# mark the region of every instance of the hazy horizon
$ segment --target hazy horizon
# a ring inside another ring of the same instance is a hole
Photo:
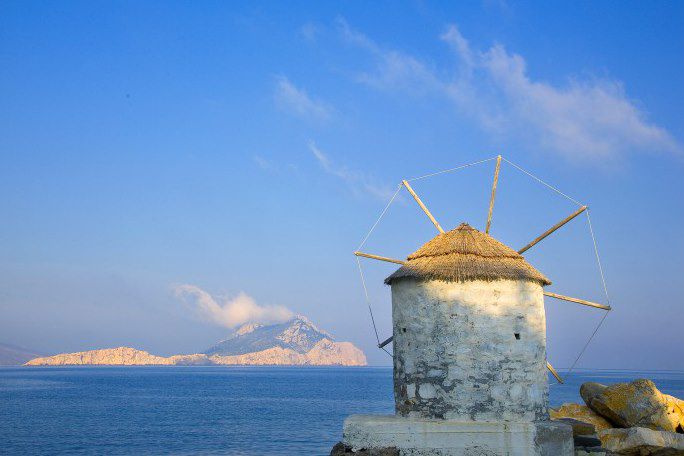
[[[680,184],[684,162],[682,62],[684,4],[621,2],[551,4],[484,1],[456,5],[430,2],[307,4],[65,3],[4,2],[0,7],[0,156],[0,212],[0,342],[48,354],[127,345],[159,355],[198,352],[249,322],[273,323],[301,313],[340,341],[351,341],[365,352],[371,365],[389,365],[390,357],[378,349],[353,253],[403,180],[501,155],[588,206],[613,308],[580,361],[578,367],[681,370],[682,297],[675,286],[684,250],[684,204]],[[501,169],[491,235],[517,250],[578,207],[505,161]],[[552,280],[549,291],[605,303],[587,218],[582,215],[529,251],[524,256]],[[492,160],[462,170],[415,181],[414,188],[446,231],[465,221],[484,230],[494,168]],[[438,233],[404,189],[363,247],[371,253],[402,259]],[[572,364],[604,312],[547,298],[549,361],[560,368]],[[381,341],[392,334],[389,288],[381,283],[397,266],[362,260]]]

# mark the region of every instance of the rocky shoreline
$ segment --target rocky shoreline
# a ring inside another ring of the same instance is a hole
[[[573,430],[577,455],[590,454],[597,456],[601,454],[634,455],[643,456],[652,455],[661,456],[684,455],[684,401],[660,392],[651,380],[640,379],[629,383],[619,383],[608,386],[593,382],[584,383],[580,389],[580,395],[586,404],[564,404],[559,408],[550,410],[551,419],[566,421],[573,425]]]

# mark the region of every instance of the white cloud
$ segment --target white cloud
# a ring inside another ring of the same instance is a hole
[[[465,70],[461,80],[447,86],[454,99],[463,103],[465,108],[474,108],[476,112],[487,117],[484,125],[495,126],[507,132],[518,131],[527,131],[539,139],[542,146],[574,158],[610,158],[626,150],[654,148],[670,152],[680,152],[680,147],[666,130],[646,121],[644,114],[627,98],[622,84],[618,81],[594,79],[585,80],[573,79],[566,86],[558,87],[546,82],[532,80],[526,70],[526,62],[521,55],[509,53],[502,45],[495,45],[484,52],[473,51],[456,27],[452,25],[442,37],[454,50]],[[476,100],[469,96],[465,102],[462,94],[467,89],[478,95]],[[483,106],[473,106],[477,102]]]
[[[341,35],[347,42],[365,50],[375,58],[375,67],[372,72],[359,74],[358,80],[377,89],[400,91],[411,94],[430,93],[448,97],[461,112],[479,123],[485,131],[525,142],[544,151],[550,151],[574,160],[606,160],[634,150],[682,153],[682,148],[666,130],[648,121],[644,113],[626,96],[623,86],[619,81],[600,79],[572,79],[562,86],[532,79],[526,69],[525,59],[518,54],[510,53],[501,45],[495,45],[484,51],[474,50],[455,25],[450,26],[440,38],[452,48],[459,68],[445,77],[415,57],[392,50],[383,49],[365,36],[353,30],[342,20],[337,20]]]
[[[399,90],[420,94],[430,90],[433,90],[441,84],[430,69],[426,67],[424,63],[409,55],[393,50],[387,50],[383,49],[367,37],[359,32],[352,30],[344,19],[338,18],[336,22],[339,30],[345,41],[361,48],[375,56],[376,60],[376,66],[373,72],[362,72],[357,76],[357,80],[374,88],[384,90]]]
[[[276,83],[274,98],[277,105],[286,112],[311,120],[326,120],[332,115],[332,108],[327,104],[319,100],[313,99],[308,95],[306,91],[295,86],[286,77],[279,77]]]
[[[228,328],[234,328],[247,323],[257,323],[270,324],[283,322],[292,318],[294,314],[284,306],[259,306],[254,299],[243,292],[232,298],[215,298],[197,286],[185,284],[174,288],[175,295],[195,308],[201,318],[211,323]]]
[[[373,179],[366,175],[357,171],[351,170],[344,166],[335,165],[327,155],[316,146],[315,142],[310,141],[308,146],[311,152],[325,172],[338,178],[345,182],[356,194],[363,195],[370,195],[383,201],[389,200],[396,190],[389,187],[375,183]]]

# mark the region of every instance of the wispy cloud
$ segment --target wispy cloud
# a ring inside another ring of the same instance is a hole
[[[194,307],[201,318],[211,323],[228,328],[234,328],[247,323],[259,323],[268,324],[284,322],[291,318],[294,314],[284,306],[262,306],[256,303],[254,299],[243,292],[232,298],[215,298],[197,286],[186,284],[174,287],[174,292],[177,297]]]
[[[557,87],[547,82],[534,80],[527,74],[525,58],[517,54],[510,53],[501,45],[495,45],[483,52],[473,50],[456,26],[451,25],[441,38],[451,46],[464,69],[460,79],[447,85],[447,90],[455,101],[479,116],[484,125],[506,132],[527,131],[540,140],[540,145],[574,158],[610,158],[626,150],[654,148],[670,152],[680,152],[681,148],[666,130],[647,121],[644,114],[627,98],[622,83],[614,80],[596,79],[571,79],[564,87]],[[472,94],[464,96],[467,91]]]
[[[323,170],[327,173],[340,179],[355,193],[359,195],[370,195],[383,201],[387,201],[392,196],[395,191],[392,187],[376,183],[374,179],[358,171],[351,170],[345,166],[336,165],[313,141],[309,141],[308,147],[312,154],[316,159]]]
[[[317,37],[320,32],[320,28],[313,23],[308,22],[300,27],[299,32],[302,37],[307,41],[312,42],[316,41]]]
[[[422,62],[410,55],[394,50],[384,49],[363,34],[352,29],[344,19],[338,17],[336,21],[339,31],[346,42],[365,50],[375,57],[375,67],[372,71],[362,72],[356,76],[357,81],[381,90],[399,90],[417,94],[421,94],[439,87],[441,83],[435,76],[433,71]]]
[[[320,121],[329,119],[333,111],[331,106],[320,100],[311,98],[305,90],[297,87],[284,77],[279,77],[276,82],[274,97],[275,102],[282,110],[306,119]]]
[[[448,97],[461,112],[476,121],[485,131],[526,142],[541,149],[559,154],[570,159],[587,161],[606,160],[634,150],[653,150],[682,154],[682,147],[665,129],[648,121],[644,113],[627,97],[622,83],[612,80],[593,78],[572,78],[563,86],[532,79],[527,72],[525,58],[508,51],[499,43],[484,51],[473,48],[455,25],[450,25],[440,38],[450,46],[459,66],[456,71],[440,72],[414,56],[381,47],[364,35],[351,29],[344,20],[338,20],[338,29],[344,40],[374,56],[375,68],[356,77],[359,81],[377,89],[399,91],[409,94],[431,93]]]
[[[252,157],[255,164],[262,170],[268,173],[275,174],[286,173],[298,174],[299,170],[298,166],[292,163],[280,163],[270,159],[264,157],[260,155],[255,155]]]

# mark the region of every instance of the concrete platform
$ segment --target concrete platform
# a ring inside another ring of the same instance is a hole
[[[343,443],[355,449],[377,449],[393,447],[398,448],[401,456],[563,456],[574,456],[574,449],[572,427],[564,423],[548,421],[532,422],[461,422],[446,420],[433,420],[403,417],[392,415],[353,415],[344,420]]]

